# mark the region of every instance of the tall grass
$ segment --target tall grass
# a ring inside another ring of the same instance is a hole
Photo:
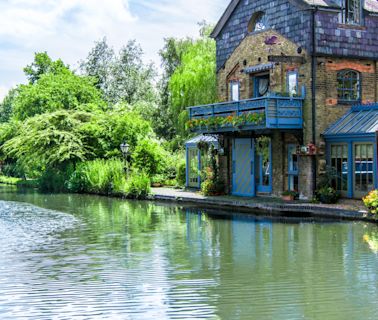
[[[78,192],[100,194],[104,195],[117,194],[121,194],[125,192],[126,186],[126,178],[124,170],[124,165],[122,161],[118,159],[112,159],[110,160],[96,160],[83,163],[77,166],[76,170],[71,176],[67,184],[69,190],[73,192]]]

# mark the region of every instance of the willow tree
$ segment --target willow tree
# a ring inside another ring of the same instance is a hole
[[[209,37],[209,27],[203,23],[200,34],[200,38],[186,45],[185,51],[182,55],[180,64],[176,69],[171,77],[169,82],[170,100],[170,107],[174,116],[174,124],[179,135],[186,136],[185,123],[188,118],[187,107],[204,104],[212,103],[217,101],[216,74],[216,52],[215,41]]]

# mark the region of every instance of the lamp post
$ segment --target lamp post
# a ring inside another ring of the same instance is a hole
[[[125,160],[126,174],[128,177],[128,169],[127,158],[129,151],[129,144],[128,144],[125,142],[120,145],[120,147],[121,151]]]

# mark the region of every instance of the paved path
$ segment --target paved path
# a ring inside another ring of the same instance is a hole
[[[179,202],[228,209],[233,209],[238,208],[256,214],[260,212],[267,213],[273,215],[297,216],[301,214],[313,217],[333,218],[352,220],[361,220],[374,222],[378,222],[378,219],[372,217],[368,214],[361,201],[353,200],[342,200],[336,205],[317,204],[309,203],[301,201],[285,202],[278,198],[268,197],[246,198],[227,196],[207,197],[202,195],[198,192],[193,192],[179,189],[167,188],[152,188],[153,198],[159,200]]]

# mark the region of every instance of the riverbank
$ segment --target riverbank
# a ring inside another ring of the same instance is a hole
[[[193,204],[207,207],[236,210],[255,214],[259,213],[275,216],[302,217],[314,217],[328,219],[336,219],[364,221],[378,223],[378,218],[374,217],[368,213],[362,202],[358,200],[343,199],[337,204],[322,204],[299,201],[285,202],[278,198],[268,197],[246,198],[231,196],[204,196],[197,192],[179,189],[167,188],[152,188],[152,197],[154,200]]]

